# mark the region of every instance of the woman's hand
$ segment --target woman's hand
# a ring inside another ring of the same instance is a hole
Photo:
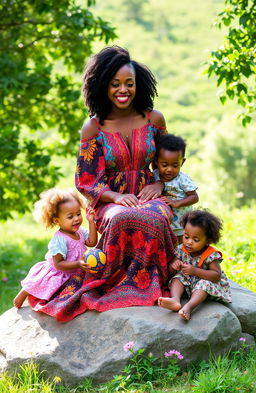
[[[133,194],[116,194],[114,199],[114,203],[128,207],[136,207],[138,206],[140,202],[137,197]]]
[[[156,183],[148,185],[145,186],[138,195],[140,202],[141,203],[147,202],[147,201],[158,198],[161,195],[164,188],[164,184],[160,181],[157,181]]]

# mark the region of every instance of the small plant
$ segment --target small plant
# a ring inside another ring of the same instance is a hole
[[[179,351],[175,350],[170,350],[169,352],[165,352],[164,356],[169,360],[167,365],[166,368],[165,378],[172,379],[176,377],[180,371],[180,367],[177,362],[177,359],[181,360],[184,358]]]
[[[164,356],[167,361],[167,364],[163,365],[163,361],[155,357],[152,353],[146,354],[144,349],[142,348],[135,352],[135,343],[132,341],[125,344],[123,348],[125,352],[129,352],[133,355],[129,361],[128,365],[124,369],[122,375],[115,376],[111,382],[113,390],[111,391],[120,391],[124,392],[129,387],[134,386],[132,387],[140,386],[144,384],[147,391],[152,391],[153,387],[152,383],[160,386],[163,380],[170,382],[180,373],[180,367],[178,361],[183,359],[182,354],[176,350],[170,350],[164,353]]]

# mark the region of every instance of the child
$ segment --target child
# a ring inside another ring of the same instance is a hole
[[[172,207],[174,216],[171,226],[175,234],[178,238],[179,244],[181,244],[182,240],[183,229],[180,222],[181,217],[186,211],[191,210],[190,206],[196,203],[199,199],[196,191],[197,187],[188,175],[180,171],[181,167],[185,161],[185,155],[186,143],[182,138],[171,134],[167,134],[159,137],[157,141],[156,150],[156,156],[155,163],[158,168],[154,171],[155,179],[160,180],[165,183],[164,195],[161,199],[170,206]]]
[[[48,251],[45,257],[47,261],[39,262],[31,268],[27,276],[21,283],[23,288],[14,299],[13,303],[15,307],[20,308],[29,294],[40,299],[49,300],[54,293],[79,269],[86,271],[90,270],[90,266],[81,259],[86,251],[86,246],[92,247],[96,245],[97,239],[97,232],[94,220],[94,210],[88,207],[86,210],[86,217],[89,223],[89,232],[85,229],[80,227],[83,221],[81,210],[84,206],[84,202],[81,196],[74,190],[65,191],[56,189],[51,189],[40,194],[41,198],[35,205],[35,209],[34,214],[35,218],[43,223],[46,228],[51,227],[58,226],[59,230],[55,233],[48,246]]]
[[[221,300],[228,303],[232,302],[229,282],[225,274],[221,271],[220,264],[222,260],[222,253],[209,245],[212,243],[218,243],[222,226],[221,222],[217,217],[206,211],[198,210],[186,212],[181,221],[184,228],[183,241],[183,245],[179,245],[174,252],[176,256],[170,266],[170,272],[175,275],[170,282],[171,298],[159,297],[158,302],[159,306],[175,311],[178,311],[181,318],[185,320],[190,320],[190,315],[194,308],[205,300],[209,295],[217,300]],[[182,308],[180,301],[185,289],[190,299]]]

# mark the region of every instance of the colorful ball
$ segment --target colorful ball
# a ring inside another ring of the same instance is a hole
[[[101,271],[104,269],[106,262],[106,256],[104,252],[100,249],[94,248],[95,249],[88,250],[84,255],[84,262],[90,265],[91,269],[89,271],[92,273],[96,273]]]

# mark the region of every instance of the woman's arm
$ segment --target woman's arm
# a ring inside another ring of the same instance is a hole
[[[84,125],[81,131],[81,140],[82,144],[78,161],[78,169],[76,177],[76,185],[79,191],[83,194],[90,200],[90,195],[94,198],[94,202],[93,206],[95,206],[99,200],[106,203],[110,202],[129,207],[135,207],[139,205],[139,200],[134,194],[121,194],[110,190],[107,183],[107,177],[105,172],[104,161],[99,159],[100,155],[103,156],[102,146],[93,137],[97,135],[99,131],[96,123],[93,119],[89,119]],[[95,190],[97,189],[98,198],[95,191]]]
[[[89,139],[96,135],[99,131],[96,123],[92,118],[88,120],[87,120],[84,124],[82,128],[80,133],[81,139]]]
[[[195,276],[202,279],[208,280],[214,283],[216,283],[220,281],[221,275],[221,270],[220,265],[218,261],[214,261],[209,264],[209,270],[205,270],[201,268],[198,268],[188,264],[182,264],[181,270],[183,274]]]
[[[158,198],[162,193],[164,188],[164,183],[160,180],[152,184],[148,185],[144,187],[138,195],[138,199],[139,198],[141,203],[147,202],[147,201]],[[166,124],[165,119],[163,115],[160,111],[153,109],[150,113],[150,120],[152,124],[164,130],[160,131],[166,134]]]
[[[77,188],[88,200],[91,206],[95,207],[100,199],[101,195],[105,192],[110,190],[107,179],[104,156],[102,136],[97,127],[96,122],[91,119],[86,122],[81,131],[81,138],[75,178],[75,183]]]
[[[150,113],[150,117],[151,123],[157,126],[158,127],[166,129],[166,123],[165,119],[163,115],[160,111],[153,109]]]

